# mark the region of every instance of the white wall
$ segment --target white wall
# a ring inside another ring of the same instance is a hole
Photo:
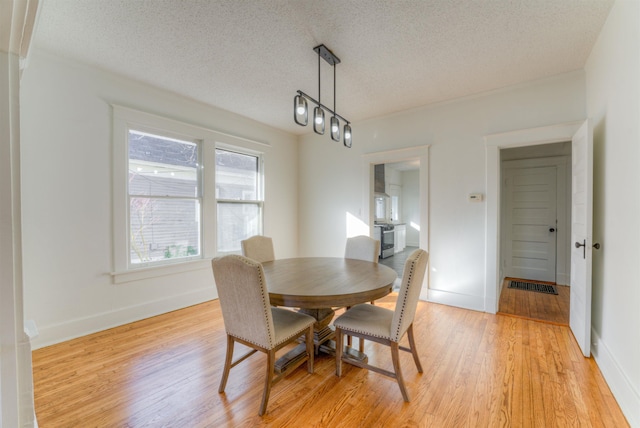
[[[407,246],[419,246],[419,235],[418,231],[412,224],[419,224],[420,220],[419,181],[419,170],[410,170],[402,173],[402,180],[403,184],[402,195],[402,221],[406,223],[406,240]]]
[[[193,304],[216,297],[210,268],[121,284],[112,283],[112,175],[111,104],[118,104],[188,123],[270,144],[265,150],[265,234],[273,236],[277,257],[291,257],[297,255],[297,146],[295,137],[239,116],[89,67],[55,58],[45,53],[34,51],[22,80],[21,103],[25,317],[36,321],[40,334],[34,345],[39,347]]]
[[[587,112],[594,127],[594,242],[602,243],[602,250],[593,252],[592,353],[631,426],[640,427],[640,245],[640,171],[638,167],[640,160],[640,3],[636,1],[619,1],[614,5],[588,60],[586,67]]]
[[[365,210],[362,206],[361,159],[363,154],[430,144],[428,172],[430,201],[421,201],[423,207],[429,207],[430,224],[420,226],[429,228],[430,242],[420,244],[430,252],[430,300],[484,311],[485,232],[485,203],[468,203],[468,193],[485,193],[486,183],[484,135],[585,119],[584,73],[576,72],[524,85],[454,101],[428,106],[397,114],[353,124],[353,148],[349,150],[330,141],[327,136],[305,135],[300,146],[300,252],[303,256],[340,254],[345,244],[345,213],[361,216]]]

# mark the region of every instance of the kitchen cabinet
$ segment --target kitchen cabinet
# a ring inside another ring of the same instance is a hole
[[[405,249],[406,245],[406,224],[397,224],[394,228],[394,243],[395,253],[401,252]]]

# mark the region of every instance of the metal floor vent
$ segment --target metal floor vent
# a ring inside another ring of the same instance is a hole
[[[557,295],[558,293],[556,287],[553,285],[543,284],[521,281],[515,281],[511,280],[509,284],[508,288],[511,288],[528,291],[533,291],[548,294],[553,294]]]

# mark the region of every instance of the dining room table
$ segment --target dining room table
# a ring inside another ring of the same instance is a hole
[[[391,293],[397,274],[394,270],[384,265],[368,261],[335,257],[303,257],[280,259],[262,263],[271,305],[297,308],[300,312],[310,315],[316,319],[314,326],[314,342],[316,354],[320,352],[331,354],[335,353],[334,331],[331,324],[336,308],[349,307],[381,298]],[[301,347],[290,351],[278,360],[275,368],[284,370],[286,366],[299,357],[298,353],[305,350]],[[345,351],[355,358],[363,360],[367,359],[366,355],[350,347]]]

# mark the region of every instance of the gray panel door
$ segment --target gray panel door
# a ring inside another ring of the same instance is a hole
[[[552,282],[556,282],[556,229],[557,209],[556,192],[557,170],[555,166],[539,167],[511,168],[505,169],[506,209],[506,249],[505,272],[506,276],[525,279]]]

